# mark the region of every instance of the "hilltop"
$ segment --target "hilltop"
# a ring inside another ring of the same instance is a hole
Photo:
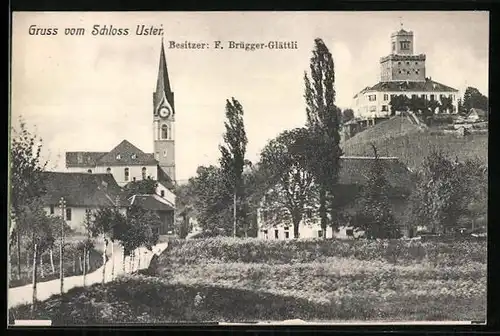
[[[440,149],[452,157],[458,157],[459,160],[464,160],[476,158],[480,159],[486,165],[488,161],[488,134],[472,134],[464,137],[460,137],[454,134],[441,134],[415,122],[408,117],[401,116],[397,116],[390,119],[359,133],[342,143],[342,147],[345,155],[373,155],[372,142],[376,146],[380,155],[387,156],[396,156],[412,170],[419,169],[424,159],[434,147]]]

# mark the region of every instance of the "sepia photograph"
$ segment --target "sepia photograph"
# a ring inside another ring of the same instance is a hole
[[[11,22],[7,272],[8,326],[75,326],[197,324],[365,325],[376,324],[485,324],[487,315],[488,101],[490,17],[487,11],[308,11],[299,12],[13,12]]]

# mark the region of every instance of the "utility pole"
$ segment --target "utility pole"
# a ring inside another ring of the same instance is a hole
[[[61,218],[61,230],[60,235],[61,233],[60,246],[60,260],[59,264],[60,270],[60,290],[61,294],[63,294],[64,288],[64,265],[63,261],[64,255],[64,234],[65,218],[66,202],[62,196],[60,200]]]

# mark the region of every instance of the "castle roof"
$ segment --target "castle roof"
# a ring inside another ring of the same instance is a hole
[[[398,81],[380,82],[370,87],[367,87],[354,96],[355,99],[359,94],[372,91],[381,92],[451,92],[458,92],[458,90],[435,81],[431,80],[430,78],[426,78],[425,81]]]

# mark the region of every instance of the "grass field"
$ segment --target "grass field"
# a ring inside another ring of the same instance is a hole
[[[442,150],[451,157],[457,157],[462,160],[478,158],[483,162],[487,164],[488,160],[488,134],[472,134],[462,138],[452,134],[436,134],[429,130],[422,129],[412,123],[404,117],[395,117],[362,132],[349,139],[341,145],[346,155],[364,155],[373,156],[373,151],[370,143],[375,144],[380,155],[397,157],[411,169],[418,169],[421,165],[424,159],[434,147]]]
[[[55,324],[101,324],[123,322],[213,321],[236,322],[256,320],[281,320],[297,318],[310,321],[319,320],[379,320],[383,321],[434,320],[484,320],[486,316],[486,241],[437,242],[371,241],[261,241],[254,239],[237,240],[227,239],[204,239],[173,242],[160,259],[155,276],[130,276],[105,286],[96,285],[86,289],[74,289],[65,294],[62,307],[60,297],[56,296],[38,305],[32,318],[51,318]],[[30,306],[26,305],[10,310],[10,320],[30,316]]]

